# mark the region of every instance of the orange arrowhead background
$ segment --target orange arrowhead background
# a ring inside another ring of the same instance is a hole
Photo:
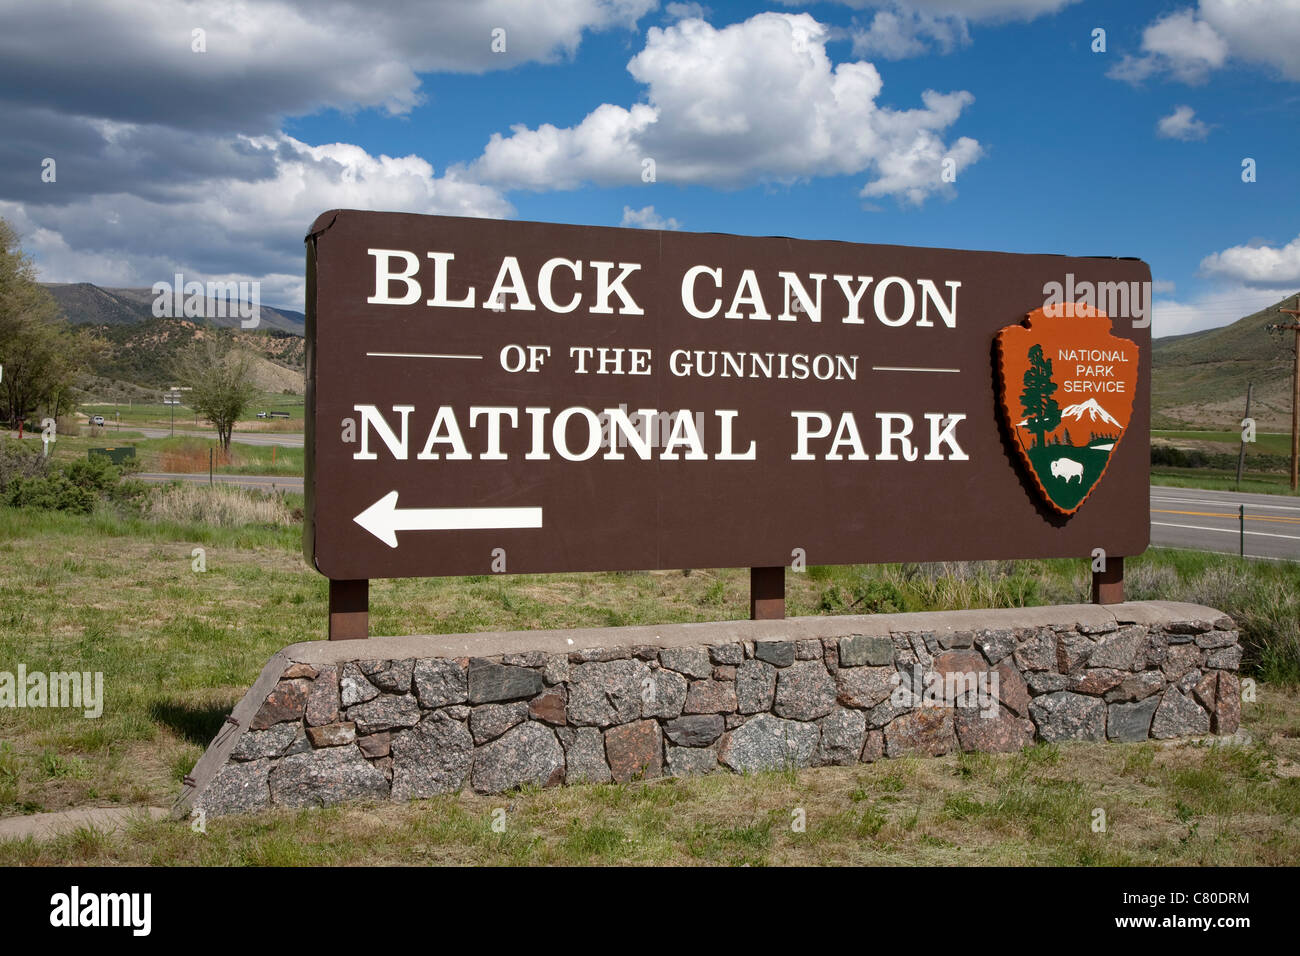
[[[1085,304],[1067,302],[1030,312],[1024,324],[1005,327],[996,337],[998,398],[1006,425],[1022,461],[1048,505],[1066,516],[1077,512],[1101,480],[1129,424],[1136,396],[1139,350],[1137,343],[1111,334],[1111,319],[1103,312]],[[1057,388],[1051,396],[1062,413],[1060,423],[1044,433],[1042,445],[1020,398],[1031,366],[1030,351],[1034,345],[1042,346],[1044,358],[1051,362],[1051,379]]]

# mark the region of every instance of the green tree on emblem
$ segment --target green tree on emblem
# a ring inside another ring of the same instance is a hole
[[[1030,365],[1023,378],[1024,388],[1020,397],[1023,412],[1026,417],[1026,425],[1036,438],[1035,447],[1044,448],[1046,434],[1055,430],[1061,422],[1060,409],[1053,395],[1058,388],[1052,377],[1052,364],[1050,359],[1046,358],[1041,345],[1035,344],[1028,353]]]

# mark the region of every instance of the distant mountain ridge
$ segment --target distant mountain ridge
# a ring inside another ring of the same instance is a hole
[[[151,289],[102,288],[91,283],[42,284],[54,298],[70,325],[88,328],[102,345],[80,385],[89,395],[115,400],[123,395],[157,391],[174,383],[176,360],[181,351],[216,327],[230,328],[241,343],[254,353],[253,380],[260,389],[276,393],[287,391],[300,395],[304,390],[305,318],[301,313],[261,305],[256,329],[243,330],[237,308],[234,314],[205,319],[155,317],[152,310],[156,296]],[[215,301],[209,300],[208,314],[216,315]]]
[[[153,305],[157,295],[149,288],[105,288],[89,283],[40,283],[51,293],[71,324],[122,325],[155,320]],[[259,309],[259,328],[280,330],[301,336],[305,334],[305,315],[300,312],[272,307],[262,304]],[[210,319],[194,320],[224,327],[241,327],[238,313],[221,316],[215,300],[208,299],[205,313]]]

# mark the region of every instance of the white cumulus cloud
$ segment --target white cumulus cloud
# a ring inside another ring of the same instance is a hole
[[[22,90],[27,104],[130,121],[148,120],[198,129],[265,127],[279,117],[330,107],[345,110],[371,107],[404,114],[423,100],[420,74],[435,72],[484,72],[574,55],[587,32],[634,25],[656,0],[548,0],[544,3],[513,0],[329,0],[259,0],[255,4],[237,0],[80,0],[75,4],[42,0],[6,0],[4,31],[0,31],[0,90]],[[204,52],[195,52],[194,30],[202,30]]]
[[[272,174],[252,181],[223,176],[175,187],[157,196],[145,197],[127,192],[99,193],[56,206],[0,201],[0,216],[14,224],[37,261],[42,281],[90,281],[112,285],[148,285],[179,270],[198,279],[217,277],[261,279],[266,303],[302,308],[302,239],[314,219],[326,209],[340,207],[501,218],[514,211],[497,190],[450,175],[437,176],[431,164],[417,156],[374,156],[359,147],[343,143],[312,146],[282,134],[244,139],[243,148],[270,159]]]
[[[675,218],[670,217],[665,218],[656,213],[654,205],[648,205],[638,210],[634,210],[629,206],[624,206],[622,219],[620,225],[624,227],[638,228],[654,230],[679,230],[682,224]]]
[[[1190,106],[1182,105],[1176,107],[1170,115],[1162,118],[1156,124],[1157,136],[1185,141],[1204,140],[1209,133],[1209,126],[1195,117],[1194,111]]]
[[[1240,285],[1229,285],[1184,301],[1156,298],[1152,305],[1152,336],[1157,337],[1189,333],[1224,326],[1275,303],[1279,297],[1278,292]]]
[[[1261,242],[1256,242],[1232,247],[1205,257],[1200,264],[1201,273],[1215,278],[1224,279],[1254,288],[1273,289],[1300,287],[1300,235],[1280,247]]]
[[[974,99],[969,92],[924,92],[921,107],[899,111],[876,104],[884,82],[869,61],[832,63],[825,49],[831,31],[808,14],[763,13],[720,29],[696,18],[648,31],[645,48],[628,63],[629,73],[646,87],[646,102],[625,106],[602,103],[575,126],[515,126],[509,136],[494,134],[480,157],[465,170],[466,177],[505,189],[573,189],[583,184],[628,185],[654,181],[738,188],[760,182],[793,182],[804,177],[870,173],[863,196],[893,196],[906,203],[919,203],[932,194],[952,194],[952,185],[941,180],[943,160],[950,157],[960,172],[983,154],[979,142],[965,136],[948,146],[942,135]]]
[[[976,4],[968,0],[837,0],[843,5],[873,13],[866,27],[856,23],[850,30],[855,55],[875,56],[892,60],[922,55],[934,51],[946,54],[970,43],[969,24],[977,23],[1029,22],[1043,15],[1052,14],[1080,0],[984,0]],[[781,0],[786,6],[803,6],[802,0]]]
[[[959,16],[940,16],[903,7],[876,11],[867,28],[852,31],[853,50],[856,55],[875,56],[896,60],[925,54],[933,47],[945,54],[969,43],[970,39],[966,18]]]
[[[1166,75],[1177,81],[1192,84],[1204,82],[1210,73],[1225,66],[1232,60],[1263,67],[1289,80],[1300,81],[1300,57],[1295,56],[1300,44],[1300,0],[1200,0],[1199,4],[1166,14],[1153,21],[1143,31],[1140,55],[1127,55],[1106,74],[1113,78],[1136,84],[1150,77]]]

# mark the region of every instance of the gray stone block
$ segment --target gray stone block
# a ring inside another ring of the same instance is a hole
[[[456,792],[463,786],[473,761],[473,741],[470,733],[463,723],[437,714],[428,714],[414,727],[391,735],[390,750],[393,763],[392,796],[395,800],[425,799],[439,794]]]
[[[563,782],[565,770],[565,755],[553,730],[539,722],[528,721],[512,729],[496,740],[475,750],[471,778],[473,789],[484,793],[498,793],[530,784],[546,786]]]
[[[414,687],[421,707],[432,708],[462,704],[468,701],[468,686],[467,669],[456,659],[425,659],[417,662],[413,672]]]
[[[778,671],[778,678],[772,710],[777,716],[806,721],[824,717],[832,711],[836,702],[836,685],[819,659],[799,661]]]
[[[227,763],[217,774],[195,802],[194,808],[212,816],[252,812],[266,809],[270,804],[268,777],[272,762],[268,759],[257,759],[244,762]]]
[[[777,667],[787,667],[794,663],[795,657],[795,643],[790,641],[757,641],[754,646],[754,658]]]
[[[740,714],[751,714],[771,709],[775,689],[777,671],[773,666],[756,659],[743,661],[737,668],[736,681],[737,709]]]
[[[370,764],[355,745],[319,749],[282,758],[269,774],[269,787],[271,799],[274,805],[296,808],[333,805],[352,800],[387,800],[391,787],[384,773]]]
[[[469,702],[473,704],[499,702],[530,698],[541,692],[544,682],[540,672],[524,667],[497,664],[481,659],[472,659],[469,664],[468,675]]]
[[[1152,696],[1144,700],[1131,703],[1113,703],[1108,707],[1107,738],[1121,742],[1138,742],[1148,739],[1154,714],[1160,702],[1160,698]]]
[[[663,667],[696,679],[711,677],[713,665],[708,652],[702,648],[687,648],[667,648],[659,651],[659,662]]]
[[[1106,705],[1099,699],[1065,691],[1046,693],[1030,702],[1030,715],[1042,739],[1050,742],[1070,740],[1101,741],[1105,739],[1106,717]]]
[[[819,729],[815,724],[794,720],[785,720],[765,713],[754,716],[742,726],[726,735],[719,747],[718,760],[737,772],[752,772],[808,766],[812,762],[819,740]]]
[[[664,731],[668,739],[674,744],[685,747],[703,747],[712,744],[721,736],[725,729],[724,718],[718,714],[701,714],[684,716],[665,722]]]
[[[853,635],[839,640],[839,663],[841,667],[876,666],[892,665],[894,661],[894,645],[888,637],[868,635]]]

